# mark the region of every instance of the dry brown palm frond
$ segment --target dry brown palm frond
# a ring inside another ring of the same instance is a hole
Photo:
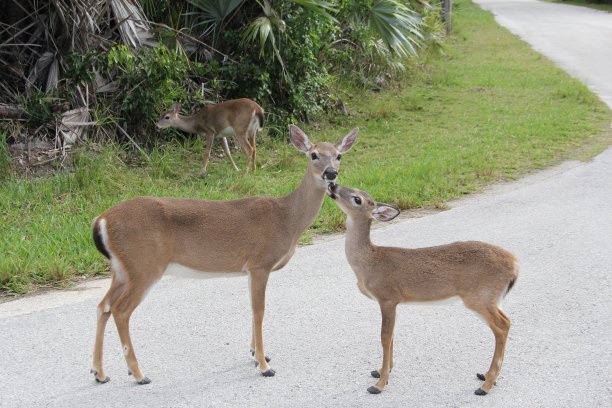
[[[145,45],[153,45],[152,39],[153,35],[150,31],[150,26],[139,4],[136,0],[109,0],[114,15],[119,26],[120,34],[124,43],[136,48]]]

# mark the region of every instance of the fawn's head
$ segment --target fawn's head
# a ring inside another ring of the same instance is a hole
[[[336,203],[347,216],[353,219],[375,219],[381,221],[390,221],[400,214],[400,209],[393,205],[375,202],[369,194],[363,191],[350,189],[334,183],[328,184],[328,194]]]
[[[307,156],[309,160],[309,171],[314,174],[316,179],[320,181],[324,185],[334,182],[338,176],[338,171],[342,154],[350,150],[356,139],[359,129],[355,128],[337,142],[333,143],[324,142],[312,144],[305,133],[296,126],[290,125],[289,128],[291,142],[296,148]]]
[[[170,108],[162,113],[161,117],[156,124],[157,128],[161,129],[166,128],[172,126],[174,122],[178,117],[181,108],[181,104],[177,102],[173,104]]]

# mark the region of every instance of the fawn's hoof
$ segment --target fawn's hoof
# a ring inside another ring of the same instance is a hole
[[[380,394],[382,391],[376,387],[375,386],[371,386],[366,390],[371,394]]]
[[[372,372],[370,373],[373,378],[380,378],[380,374],[378,370],[372,370],[374,371],[370,371]]]
[[[275,376],[275,371],[271,368],[267,370],[261,373],[265,377],[271,377]]]
[[[479,395],[482,396],[487,395],[487,392],[485,391],[481,388],[477,389],[474,393],[475,395]]]
[[[151,383],[151,380],[147,377],[146,376],[142,378],[143,379],[137,382],[140,385],[145,385]]]
[[[476,375],[479,380],[486,381],[486,378],[484,374],[477,373]],[[497,385],[496,381],[495,383],[494,381],[494,385]]]
[[[266,355],[265,358],[266,362],[270,362],[271,360],[271,358],[270,357]],[[255,351],[251,349],[250,351],[252,356],[254,357],[255,355]]]
[[[95,380],[96,382],[102,384],[104,384],[110,381],[110,377],[106,376],[103,380],[100,380],[96,375]]]

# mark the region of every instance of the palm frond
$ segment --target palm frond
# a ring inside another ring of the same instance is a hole
[[[334,3],[329,1],[321,0],[290,0],[291,2],[304,8],[312,11],[316,13],[320,16],[335,23],[338,22],[332,14],[336,14],[337,10]]]
[[[417,50],[422,44],[423,36],[420,28],[422,23],[419,14],[399,2],[395,0],[378,0],[371,8],[369,12],[369,19],[370,27],[378,34],[381,39],[389,49],[402,56],[413,55],[417,55]]]

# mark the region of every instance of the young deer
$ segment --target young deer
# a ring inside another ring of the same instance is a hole
[[[422,302],[442,300],[457,296],[461,298],[466,307],[481,315],[489,325],[495,337],[495,351],[489,370],[484,374],[476,374],[485,383],[474,392],[478,395],[486,395],[495,383],[502,365],[506,341],[510,327],[510,321],[498,307],[498,303],[512,287],[518,275],[517,262],[512,254],[496,246],[478,241],[458,242],[439,246],[415,249],[377,246],[370,241],[370,228],[372,219],[389,222],[401,212],[394,206],[374,202],[368,193],[350,189],[331,183],[327,192],[347,216],[347,226],[345,250],[348,261],[357,278],[358,287],[363,294],[379,302],[382,316],[381,339],[383,351],[383,361],[380,369],[371,373],[379,381],[367,390],[373,394],[379,394],[388,382],[390,372],[393,366],[393,343],[396,308],[398,304],[408,302]]]
[[[297,127],[290,125],[290,139],[293,145],[309,158],[307,170],[298,188],[284,197],[253,197],[229,201],[213,201],[148,197],[140,197],[119,203],[96,218],[93,229],[93,239],[98,250],[110,260],[112,278],[110,288],[97,307],[98,317],[92,371],[96,380],[103,383],[109,380],[102,367],[103,341],[106,323],[112,313],[116,324],[130,374],[134,375],[139,385],[151,382],[142,372],[136,358],[128,330],[130,316],[150,288],[167,272],[187,272],[201,276],[208,272],[221,273],[241,272],[248,275],[253,316],[251,350],[264,376],[272,376],[276,373],[270,368],[264,352],[262,329],[267,281],[270,273],[284,267],[291,258],[300,237],[319,212],[327,190],[327,184],[337,179],[341,155],[351,149],[359,129],[354,129],[336,143],[311,144],[307,136]]]
[[[256,138],[257,132],[262,130],[264,122],[264,111],[255,101],[245,98],[241,99],[231,100],[206,106],[193,115],[189,116],[183,116],[179,114],[181,106],[180,102],[173,104],[171,108],[164,112],[156,125],[160,129],[170,127],[177,128],[186,132],[199,134],[206,138],[206,148],[203,159],[203,167],[200,174],[205,175],[215,135],[221,135],[223,150],[230,160],[235,170],[239,170],[232,158],[226,137],[228,135],[234,135],[247,158],[245,166],[245,174],[250,165],[255,172],[256,146]]]

